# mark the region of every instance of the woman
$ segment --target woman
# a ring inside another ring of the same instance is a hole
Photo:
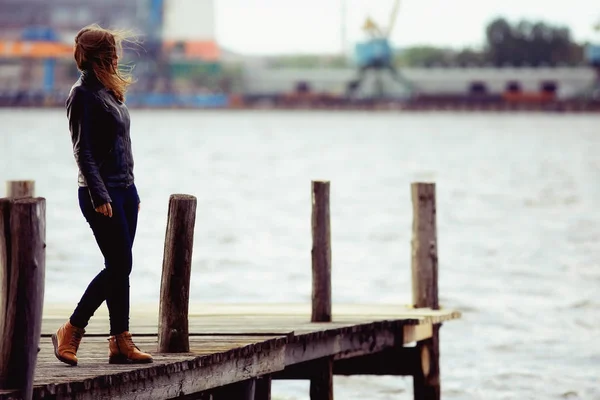
[[[153,358],[136,347],[129,332],[129,277],[132,266],[132,247],[136,231],[140,200],[134,183],[133,160],[130,137],[130,117],[124,102],[125,91],[133,80],[118,69],[118,55],[121,50],[122,39],[117,33],[92,25],[81,30],[75,37],[74,57],[81,76],[71,90],[66,106],[75,159],[79,169],[79,186],[78,193],[80,208],[91,228],[105,261],[105,267],[90,283],[70,318],[52,337],[56,357],[61,361],[71,365],[77,365],[76,353],[89,320],[101,304],[106,300],[110,318],[109,363],[151,363]]]

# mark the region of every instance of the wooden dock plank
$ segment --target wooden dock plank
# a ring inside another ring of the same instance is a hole
[[[263,375],[284,376],[286,367],[298,364],[316,362],[325,357],[342,360],[374,354],[403,346],[408,343],[430,337],[433,325],[460,317],[460,313],[449,310],[419,310],[397,307],[364,306],[334,307],[332,323],[310,323],[310,307],[294,306],[285,315],[280,305],[266,306],[205,305],[190,309],[190,353],[166,354],[157,353],[158,310],[150,308],[140,310],[134,309],[132,320],[134,339],[141,349],[154,355],[154,363],[143,365],[108,365],[108,320],[105,310],[100,310],[88,327],[80,347],[78,367],[70,367],[57,361],[54,356],[49,335],[65,321],[66,310],[47,306],[43,323],[43,332],[35,379],[35,398],[51,397],[55,399],[92,399],[103,398],[126,399],[165,399],[208,390]],[[0,400],[19,398],[11,391],[0,391]]]
[[[289,305],[289,313],[284,313],[284,307],[280,305],[233,305],[195,304],[190,306],[189,325],[189,334],[241,334],[245,333],[260,334],[285,335],[291,332],[312,332],[316,327],[310,322],[311,312],[310,307],[294,304]],[[415,309],[388,305],[376,305],[372,306],[360,305],[333,305],[333,321],[328,326],[351,326],[358,323],[393,320],[403,320],[405,324],[434,324],[460,318],[460,313],[452,310]],[[135,309],[131,319],[131,331],[137,334],[155,334],[158,328],[158,309],[154,307],[142,307]],[[63,306],[45,308],[42,330],[43,334],[51,334],[64,322],[70,313],[69,309]],[[96,314],[87,329],[88,333],[99,334],[108,332],[108,316],[104,306]]]
[[[295,303],[277,303],[267,304],[249,303],[239,304],[191,303],[189,309],[189,317],[235,315],[249,317],[256,316],[278,316],[283,317],[308,316],[310,321],[311,311],[311,304]],[[405,305],[391,304],[332,304],[332,310],[333,316],[348,315],[369,315],[392,316],[404,313],[438,312],[445,313],[452,310],[439,309],[441,310],[417,309]],[[46,304],[44,310],[44,317],[62,317],[70,315],[73,308],[73,304]],[[158,317],[158,306],[154,304],[132,304],[133,317],[152,315]],[[94,318],[100,316],[107,316],[107,311],[105,307],[101,307],[96,313]]]
[[[284,368],[285,345],[286,337],[194,337],[189,344],[194,351],[184,354],[156,354],[157,338],[144,338],[136,341],[144,350],[149,349],[154,357],[154,363],[142,365],[112,365],[107,363],[108,355],[107,341],[100,338],[86,338],[79,352],[79,366],[70,367],[57,361],[54,357],[50,341],[46,338],[42,339],[35,382],[36,398],[47,396],[58,398],[94,399],[101,398],[144,399],[170,398],[213,388],[278,371]],[[11,391],[0,391],[0,399],[10,399]]]

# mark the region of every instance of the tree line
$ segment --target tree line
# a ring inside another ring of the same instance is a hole
[[[460,49],[430,46],[414,46],[397,51],[393,63],[398,67],[457,66],[542,66],[581,65],[586,63],[585,56],[586,43],[578,43],[573,39],[570,29],[564,26],[551,24],[543,21],[534,21],[524,20],[513,22],[501,17],[490,22],[485,29],[485,40],[481,48],[466,48]],[[300,55],[296,56],[271,57],[269,63],[272,67],[323,68],[353,67],[352,60],[340,55]]]
[[[398,53],[395,59],[396,64],[400,66],[466,65],[519,66],[536,66],[579,65],[585,63],[585,43],[577,43],[572,37],[570,29],[564,26],[550,24],[542,21],[532,21],[524,20],[512,23],[504,18],[497,18],[489,23],[486,28],[485,43],[481,49],[461,49],[443,48],[432,46],[417,46],[408,48]]]

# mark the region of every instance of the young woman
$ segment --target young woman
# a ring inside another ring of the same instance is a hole
[[[81,76],[72,89],[66,103],[67,113],[72,140],[74,156],[79,169],[79,182],[78,197],[81,210],[92,230],[105,261],[105,266],[90,283],[70,318],[52,337],[56,357],[61,361],[71,365],[77,365],[76,353],[89,320],[101,304],[106,301],[110,318],[109,363],[151,363],[153,358],[136,347],[129,332],[129,277],[132,267],[132,247],[136,231],[140,200],[134,183],[133,160],[130,136],[130,117],[124,102],[125,91],[132,81],[129,76],[119,71],[118,62],[122,39],[118,33],[93,25],[82,29],[75,37],[74,57]]]

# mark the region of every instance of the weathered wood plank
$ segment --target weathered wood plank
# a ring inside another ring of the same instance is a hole
[[[159,350],[163,352],[189,352],[188,314],[189,302],[189,292],[193,243],[197,201],[196,197],[187,195],[171,195],[169,204],[168,219],[165,240],[159,315],[158,344]]]
[[[52,368],[41,370],[48,372],[36,384],[34,397],[52,396],[56,399],[95,399],[99,398],[132,399],[166,399],[207,390],[271,373],[284,368],[286,338],[272,338],[266,341],[250,343],[242,347],[233,343],[231,350],[199,356],[195,354],[169,354],[153,353],[155,363],[143,365],[110,365],[104,357],[102,362],[97,359],[87,358],[90,352],[96,353],[100,350],[93,350],[91,345],[100,346],[101,341],[97,339],[86,345],[82,342],[80,362],[78,367],[72,368],[55,361]],[[0,399],[4,400],[10,398],[12,392],[0,391]],[[43,352],[51,352],[50,344],[43,346]],[[107,350],[104,343],[101,348],[106,355]],[[46,385],[39,384],[48,381]]]
[[[332,337],[322,337],[317,340],[309,340],[290,341],[287,346],[286,353],[286,369],[273,375],[273,379],[309,379],[315,368],[312,363],[327,355],[333,355],[334,362],[350,359],[354,359],[390,350],[399,351],[404,345],[431,337],[432,331],[432,325],[406,325],[402,327],[400,323],[396,326],[391,326],[387,328],[372,328],[370,336],[360,332],[339,335]],[[410,370],[411,374],[415,369],[414,365]],[[411,357],[410,362],[416,360]],[[402,354],[398,352],[393,354]]]
[[[223,305],[224,312],[219,317],[218,312],[222,307],[210,305],[194,307],[198,310],[205,310],[206,315],[202,315],[199,311],[191,314],[189,321],[189,329],[192,335],[196,334],[215,335],[247,334],[286,335],[292,332],[298,333],[333,327],[351,326],[362,323],[378,321],[403,320],[405,325],[435,324],[459,318],[462,314],[453,310],[405,309],[394,306],[372,306],[373,313],[368,313],[367,306],[357,307],[356,315],[345,313],[333,314],[333,323],[323,324],[310,324],[310,309],[303,315],[281,316],[277,310],[272,316],[268,306],[257,306],[258,310],[263,310],[265,314],[259,316],[252,308],[240,307],[241,311],[248,309],[249,316],[240,316],[237,311],[229,313],[232,309],[230,305]],[[153,335],[157,332],[157,312],[142,308],[139,312],[135,305],[131,321],[132,331],[138,334]],[[46,334],[52,334],[64,321],[64,315],[68,315],[68,310],[58,310],[53,307],[46,307],[42,330]],[[107,312],[100,308],[86,329],[89,334],[95,334],[108,333],[109,329]]]
[[[189,310],[189,319],[228,316],[244,317],[251,319],[255,317],[303,318],[309,323],[311,314],[310,304],[298,303],[282,303],[260,304],[249,303],[239,304],[191,303]],[[388,304],[332,304],[332,317],[349,317],[363,316],[368,318],[372,316],[390,318],[408,313],[412,314],[423,311],[429,314],[437,312],[444,313],[451,311],[440,307],[440,310],[432,310],[426,307],[416,308],[410,305]],[[153,318],[159,314],[157,305],[149,303],[136,303],[131,305],[133,312],[132,319],[144,319],[149,317]],[[72,310],[72,304],[50,304],[45,311],[44,318],[63,318],[65,314],[70,314]],[[108,317],[108,311],[104,307],[97,310],[94,317]]]
[[[364,324],[362,330],[339,332],[335,334],[329,334],[326,332],[315,333],[298,336],[288,342],[286,349],[286,365],[292,365],[335,355],[339,355],[339,357],[349,357],[372,353],[372,352],[396,345],[397,334],[394,329],[403,329],[399,324],[396,328],[390,326],[386,326],[375,324]]]
[[[38,356],[38,367],[36,373],[36,385],[45,380],[57,383],[64,379],[78,379],[87,374],[94,376],[106,371],[132,371],[146,366],[140,365],[120,365],[108,364],[108,346],[105,338],[96,337],[90,338],[85,335],[78,353],[80,362],[78,368],[72,368],[58,362],[53,353],[50,338],[41,339],[41,350]],[[155,359],[155,363],[169,363],[193,360],[196,356],[208,356],[203,359],[204,364],[223,361],[226,353],[236,349],[237,353],[259,351],[270,346],[269,341],[277,339],[280,343],[286,339],[275,337],[203,337],[191,339],[191,347],[192,353],[178,353],[174,354],[156,353],[157,341],[156,335],[152,338],[135,338],[136,342],[142,350],[151,352]],[[245,351],[238,350],[245,346]]]
[[[403,346],[410,343],[422,341],[431,338],[433,335],[433,324],[423,324],[419,325],[408,325],[403,327]]]
[[[78,368],[71,368],[55,360],[49,337],[42,338],[36,375],[37,395],[44,393],[62,398],[92,398],[96,396],[108,396],[128,399],[165,398],[183,395],[190,399],[200,398],[200,394],[191,396],[192,391],[204,391],[232,383],[268,375],[276,379],[286,378],[285,373],[290,371],[290,365],[332,357],[336,362],[398,348],[411,341],[421,340],[431,333],[431,324],[422,323],[425,317],[377,321],[368,320],[366,316],[358,316],[352,325],[352,315],[346,315],[346,323],[310,323],[310,314],[293,318],[277,315],[269,315],[250,318],[259,322],[248,327],[248,318],[215,315],[212,310],[207,310],[208,316],[194,318],[200,328],[205,323],[210,324],[209,330],[225,328],[237,333],[231,336],[217,335],[190,335],[190,353],[169,354],[157,352],[157,335],[135,337],[135,341],[143,351],[148,351],[154,356],[154,365],[111,365],[107,363],[107,330],[101,335],[85,335],[78,354],[80,361]],[[248,330],[261,324],[266,322],[268,330],[273,330],[282,325],[287,325],[283,335],[261,335]],[[452,316],[453,310],[431,312],[438,316]],[[148,313],[142,319],[134,317],[147,326],[152,325]],[[8,398],[6,392],[0,392],[0,400]],[[260,360],[263,354],[272,354],[271,358]],[[54,309],[48,309],[50,314],[54,314]],[[273,356],[275,349],[280,352]]]

